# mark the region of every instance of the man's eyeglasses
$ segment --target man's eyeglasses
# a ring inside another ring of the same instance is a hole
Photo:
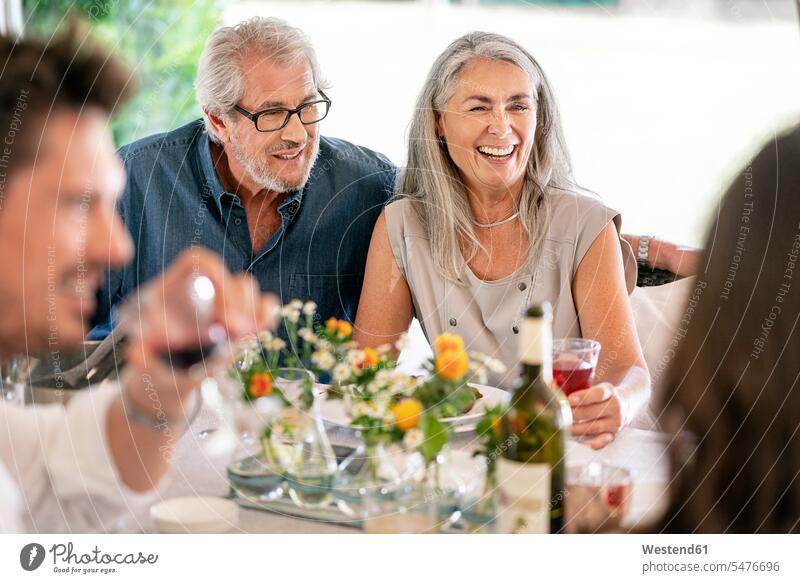
[[[323,99],[304,103],[294,109],[284,108],[274,108],[252,113],[234,104],[234,110],[253,121],[258,132],[270,132],[279,130],[287,125],[292,115],[297,114],[302,124],[309,125],[317,123],[326,117],[330,109],[331,101],[320,89],[319,93]]]

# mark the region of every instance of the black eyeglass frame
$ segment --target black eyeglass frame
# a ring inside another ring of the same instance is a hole
[[[303,125],[312,125],[320,122],[328,116],[332,102],[322,90],[317,90],[323,99],[303,103],[296,108],[292,109],[288,108],[272,108],[253,113],[246,110],[237,105],[233,105],[233,109],[253,122],[256,130],[263,133],[267,133],[281,130],[289,123],[291,116],[297,114],[300,121]],[[286,112],[286,117],[282,125],[276,128],[267,130],[262,130],[258,128],[257,120],[261,115],[269,113],[276,113],[278,112]],[[313,122],[304,123],[299,113],[305,108],[309,106],[318,104],[321,103],[326,103],[326,112],[320,119]]]

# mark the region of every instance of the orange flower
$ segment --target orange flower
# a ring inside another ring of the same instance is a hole
[[[359,368],[363,368],[375,366],[378,364],[379,358],[378,353],[372,348],[367,347],[363,349],[364,354],[364,358],[359,365]]]
[[[394,415],[397,425],[400,430],[405,431],[416,428],[419,422],[419,419],[422,412],[422,403],[416,399],[411,398],[407,398],[390,407],[390,411]]]
[[[248,391],[251,398],[258,398],[271,395],[273,390],[273,380],[270,374],[266,373],[257,373],[251,377]]]
[[[436,338],[434,345],[437,354],[445,352],[449,350],[464,351],[464,344],[463,340],[459,335],[447,333],[444,333]]]
[[[452,381],[456,381],[463,378],[469,367],[469,360],[467,354],[462,350],[448,350],[437,354],[435,361],[435,368],[439,375],[446,380]]]
[[[326,330],[332,333],[336,331],[339,323],[337,319],[332,317],[328,319],[325,323]]]
[[[341,336],[345,338],[349,336],[352,332],[352,325],[348,322],[342,320],[338,322],[338,332]]]

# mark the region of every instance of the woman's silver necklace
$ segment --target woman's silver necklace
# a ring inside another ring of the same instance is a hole
[[[492,223],[479,223],[473,219],[472,221],[475,226],[482,228],[491,228],[503,225],[508,223],[516,219],[520,215],[518,210],[508,217],[499,221]]]

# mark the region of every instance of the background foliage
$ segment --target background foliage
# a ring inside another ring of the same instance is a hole
[[[114,120],[113,129],[116,144],[121,145],[150,134],[177,127],[200,116],[194,93],[194,82],[196,66],[205,41],[218,22],[221,15],[221,0],[25,0],[26,32],[48,37],[65,22],[67,15],[72,11],[82,15],[90,24],[96,35],[110,48],[125,58],[135,70],[140,82],[140,92]]]

